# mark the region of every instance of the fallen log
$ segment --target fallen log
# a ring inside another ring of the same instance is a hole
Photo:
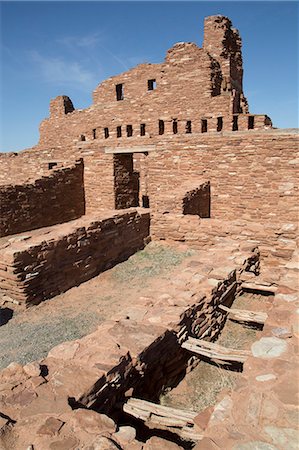
[[[124,405],[123,408],[124,412],[140,420],[144,421],[145,425],[152,429],[162,429],[177,434],[180,438],[193,441],[197,441],[203,438],[203,431],[194,423],[194,419],[198,414],[197,412],[182,410],[155,404],[147,401],[134,398],[130,398]]]
[[[257,312],[246,310],[244,310],[229,308],[223,305],[219,305],[218,308],[230,314],[234,320],[245,322],[251,322],[255,323],[264,324],[268,318],[268,314],[264,312]]]
[[[237,362],[244,363],[248,357],[252,355],[250,351],[246,350],[240,350],[229,348],[224,347],[219,345],[215,343],[208,342],[200,339],[189,337],[181,346],[185,349],[189,351],[198,355],[207,357],[214,360],[225,362]]]

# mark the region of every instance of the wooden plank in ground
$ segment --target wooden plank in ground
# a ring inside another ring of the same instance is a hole
[[[202,439],[203,433],[201,429],[194,423],[194,418],[199,414],[196,412],[171,408],[153,403],[143,400],[134,398],[130,398],[124,405],[123,408],[124,412],[140,420],[144,421],[145,425],[151,428],[167,430],[178,435],[180,438],[195,441]]]
[[[242,282],[241,287],[242,288],[246,290],[246,289],[250,291],[258,291],[266,293],[275,294],[277,290],[277,287],[273,286],[269,286],[265,285],[252,283],[246,282]]]
[[[219,305],[218,307],[222,310],[229,313],[232,317],[235,320],[245,322],[251,322],[255,323],[264,324],[266,321],[268,317],[267,313],[263,312],[256,312],[247,310],[243,310],[239,309],[229,308],[223,305]]]
[[[237,362],[244,363],[248,357],[252,355],[250,351],[246,350],[240,350],[229,348],[224,347],[217,344],[190,337],[180,346],[185,349],[200,356],[204,356],[213,359],[217,359],[218,361],[229,362]]]

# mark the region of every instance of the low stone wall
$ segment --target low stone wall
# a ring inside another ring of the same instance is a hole
[[[284,260],[289,260],[296,247],[298,239],[297,231],[298,227],[297,223],[291,222],[279,223],[281,224],[262,221],[257,222],[238,219],[233,221],[217,219],[201,219],[199,216],[178,214],[158,214],[152,213],[151,228],[151,235],[154,240],[166,240],[184,242],[189,246],[199,250],[205,247],[216,245],[225,240],[229,241],[244,242],[244,245],[258,245],[262,257],[268,259],[268,263],[274,266],[278,265]]]
[[[49,175],[43,177],[32,182],[21,184],[0,185],[0,237],[23,232],[72,220],[82,216],[85,212],[85,204],[83,174],[83,159],[70,166],[49,171]]]
[[[54,226],[49,230],[34,233],[30,236],[17,237],[2,246],[0,262],[0,287],[9,296],[16,300],[23,301],[27,304],[35,304],[59,294],[97,275],[101,272],[126,259],[138,250],[144,247],[145,243],[149,238],[149,214],[132,209],[120,212],[103,215],[99,218],[86,216],[81,219],[61,225]]]

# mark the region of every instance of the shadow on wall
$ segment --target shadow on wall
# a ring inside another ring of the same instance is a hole
[[[183,199],[183,215],[197,215],[202,218],[210,218],[211,205],[210,188],[210,182],[206,182],[199,187],[191,191],[187,192]]]

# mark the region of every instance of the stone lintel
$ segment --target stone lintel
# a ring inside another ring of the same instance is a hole
[[[110,154],[121,154],[136,153],[140,153],[151,152],[156,150],[156,146],[154,145],[147,145],[141,146],[137,145],[139,146],[127,147],[105,147],[105,153]]]

